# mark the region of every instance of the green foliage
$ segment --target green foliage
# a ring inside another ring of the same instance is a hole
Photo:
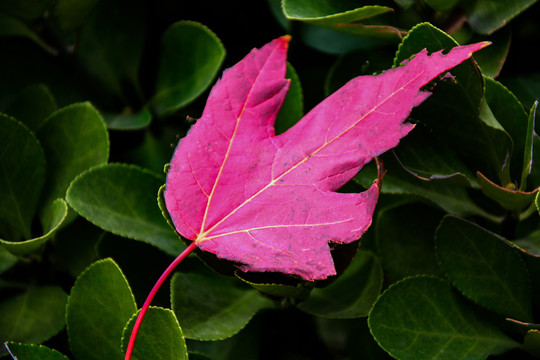
[[[66,310],[66,324],[71,348],[74,356],[80,359],[122,359],[121,340],[124,328],[131,317],[136,311],[136,304],[126,279],[116,264],[110,259],[105,259],[97,262],[88,267],[77,279],[71,290]]]
[[[181,360],[187,360],[188,356],[184,336],[173,311],[169,309],[151,307],[148,311],[138,336],[132,359]],[[124,335],[122,344],[124,351],[132,330],[135,317],[133,317],[124,330]]]
[[[234,265],[205,254],[186,259],[159,292],[142,325],[132,359],[266,359],[525,359],[540,358],[540,141],[535,117],[540,90],[540,75],[533,48],[538,43],[540,6],[535,0],[463,1],[417,0],[375,1],[277,0],[247,2],[239,9],[226,2],[51,0],[5,0],[0,2],[0,337],[1,359],[123,359],[137,310],[135,299],[144,299],[161,272],[186,245],[168,224],[159,199],[165,169],[175,146],[201,113],[209,88],[223,68],[233,65],[251,49],[285,33],[292,35],[287,77],[291,79],[290,90],[276,123],[276,133],[283,133],[318,102],[356,75],[370,75],[400,64],[425,47],[432,52],[487,39],[493,43],[438,81],[431,97],[410,114],[416,127],[394,150],[379,157],[387,170],[371,228],[359,245],[332,245],[338,276],[313,283],[281,274],[240,272]],[[370,185],[378,174],[370,163],[342,190],[357,192]]]
[[[216,274],[196,273],[176,273],[171,282],[171,305],[178,318],[185,335],[188,339],[205,340],[218,340],[225,339],[234,335],[246,325],[256,312],[267,307],[272,307],[272,302],[253,289],[243,286],[232,278],[224,277]]]
[[[369,317],[370,328],[378,343],[393,356],[400,359],[436,358],[445,359],[485,359],[487,355],[499,353],[519,345],[482,316],[461,297],[454,290],[446,281],[433,277],[421,276],[414,278],[407,278],[393,285],[382,294],[374,306]]]

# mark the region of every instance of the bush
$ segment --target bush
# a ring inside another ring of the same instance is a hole
[[[162,187],[175,146],[201,114],[210,89],[225,68],[231,67],[253,48],[285,34],[292,35],[286,73],[292,85],[276,124],[276,132],[284,132],[319,102],[355,76],[376,74],[399,64],[426,47],[430,53],[484,40],[492,43],[437,82],[432,96],[409,115],[416,128],[394,149],[378,157],[387,169],[372,225],[359,242],[331,247],[338,275],[313,282],[280,273],[241,273],[232,263],[203,252],[185,259],[156,297],[141,327],[133,359],[238,359],[500,359],[540,357],[540,198],[540,140],[534,128],[540,79],[534,54],[537,46],[539,6],[534,0],[467,1],[403,0],[373,2],[278,0],[243,2],[114,1],[24,0],[0,3],[0,259],[0,341],[5,344],[0,357],[19,359],[123,359],[137,310],[164,269],[187,247],[171,225],[162,200]],[[358,193],[369,187],[377,176],[376,164],[367,164],[341,191]]]

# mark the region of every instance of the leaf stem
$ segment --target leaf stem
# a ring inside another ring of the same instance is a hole
[[[192,242],[167,268],[159,278],[150,292],[147,297],[138,315],[132,331],[128,345],[126,351],[125,360],[130,360],[133,350],[135,343],[136,338],[141,325],[143,319],[154,297],[161,286],[167,278],[180,262],[185,258],[192,252],[197,248],[196,242]]]

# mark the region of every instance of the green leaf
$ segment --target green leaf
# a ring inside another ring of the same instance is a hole
[[[5,112],[25,124],[30,130],[34,130],[38,125],[56,110],[56,106],[55,101],[47,86],[43,84],[33,84],[21,90],[9,104],[6,109]]]
[[[380,296],[369,315],[368,324],[373,335],[381,347],[397,359],[404,360],[437,359],[442,360],[481,360],[492,354],[497,354],[519,346],[519,345],[486,320],[447,283],[439,278],[423,276],[414,278],[407,278],[391,286]]]
[[[0,247],[0,274],[5,271],[12,267],[17,261],[17,257],[11,254],[8,250],[1,246]]]
[[[511,137],[500,127],[496,127],[492,124],[487,124],[481,118],[480,108],[483,103],[484,80],[472,60],[463,63],[450,71],[453,80],[440,81],[435,88],[431,97],[420,107],[414,110],[411,116],[417,121],[426,125],[432,132],[435,140],[443,143],[460,156],[463,162],[471,169],[480,170],[484,173],[489,175],[493,173],[500,178],[506,180],[504,171],[508,154],[512,151]],[[442,31],[428,23],[423,23],[414,27],[408,34],[400,46],[394,62],[396,66],[400,63],[424,48],[431,52],[443,49],[448,50],[458,45],[456,41]],[[480,153],[477,149],[483,149]]]
[[[158,360],[188,360],[188,354],[184,338],[176,317],[173,310],[155,307],[150,307],[147,312],[139,330],[131,359],[136,360],[136,359],[143,360],[149,359]],[[124,331],[122,346],[124,353],[125,351],[132,331],[136,316],[130,319]]]
[[[104,259],[96,262],[87,268],[77,279],[71,290],[68,302],[66,319],[69,341],[73,354],[77,360],[108,360],[123,359],[123,353],[121,349],[121,339],[125,325],[137,310],[134,298],[126,279],[114,261],[110,259]]]
[[[382,267],[377,257],[372,253],[368,251],[360,250],[356,255],[353,261],[341,276],[329,285],[323,288],[315,288],[307,299],[299,304],[297,307],[302,310],[313,315],[331,318],[357,318],[367,316],[373,304],[380,293],[382,287],[383,275]]]
[[[52,244],[52,251],[50,251],[50,260],[54,268],[70,275],[75,279],[90,265],[94,262],[99,259],[97,248],[100,243],[107,232],[95,226],[80,216],[71,223],[62,228],[55,236]]]
[[[529,113],[527,129],[525,143],[524,147],[523,168],[521,176],[521,180],[519,188],[521,191],[525,191],[527,186],[527,177],[531,174],[533,165],[534,153],[534,131],[535,123],[536,111],[538,104],[538,99],[533,105]]]
[[[26,127],[12,118],[0,114],[0,164],[0,214],[0,237],[13,241],[31,238],[31,223],[37,208],[45,178],[45,157],[40,144],[33,133],[29,131]]]
[[[44,50],[51,54],[56,54],[56,50],[52,48],[45,42],[23,22],[19,20],[4,13],[0,12],[0,37],[21,37],[26,38],[32,41],[39,46]]]
[[[534,201],[537,191],[529,192],[525,192],[517,190],[509,189],[500,186],[496,184],[483,175],[482,173],[478,172],[477,175],[477,179],[483,194],[497,202],[506,209],[514,211],[519,211],[524,209],[529,206]]]
[[[303,117],[304,113],[303,95],[300,80],[294,68],[287,62],[287,71],[285,77],[291,80],[288,92],[278,115],[275,122],[275,130],[276,134],[280,134],[284,132],[294,125]]]
[[[532,320],[531,281],[527,270],[518,250],[501,237],[465,220],[453,217],[445,217],[437,231],[436,240],[436,252],[443,269],[452,283],[466,296],[480,305],[507,317],[528,322]]]
[[[261,331],[263,331],[261,321],[256,321],[259,319],[255,319],[251,322],[244,329],[234,336],[220,341],[201,341],[187,340],[187,345],[189,349],[189,360],[231,360],[264,358],[267,354],[261,355],[261,344],[265,339],[261,337]],[[278,357],[270,357],[271,358],[280,358]]]
[[[106,163],[108,158],[109,148],[108,134],[103,119],[94,107],[89,103],[79,103],[62,108],[56,111],[40,125],[36,131],[37,136],[44,149],[47,165],[47,177],[44,188],[44,195],[41,203],[46,206],[57,198],[64,198],[67,189],[72,180],[80,173],[95,165]]]
[[[70,206],[79,214],[96,225],[112,233],[129,238],[146,242],[157,247],[171,255],[178,255],[185,247],[180,239],[165,221],[157,204],[156,195],[163,182],[162,178],[151,172],[135,166],[120,164],[108,164],[93,168],[83,173],[73,181],[67,192],[67,200]]]
[[[104,114],[104,119],[108,129],[121,130],[136,130],[144,128],[148,126],[151,122],[152,116],[148,109],[144,108],[139,111],[134,113],[130,108],[126,108],[121,114],[117,114],[109,113]]]
[[[535,73],[527,74],[527,76],[517,76],[503,80],[504,85],[508,87],[519,99],[525,108],[531,108],[536,100],[540,98],[540,73]],[[540,129],[537,128],[538,133]]]
[[[524,349],[536,358],[540,358],[540,331],[535,329],[530,329],[527,333],[524,339]]]
[[[429,203],[433,204],[450,213],[461,216],[478,215],[488,218],[494,218],[475,204],[467,192],[466,188],[460,185],[435,181],[424,181],[419,179],[408,173],[398,164],[393,156],[382,156],[385,167],[388,171],[383,179],[382,193],[391,194],[404,194],[413,195]],[[377,170],[374,164],[370,163],[362,169],[359,174],[355,176],[354,181],[365,187],[369,187],[377,176]]]
[[[57,199],[50,204],[50,206],[44,211],[44,215],[42,219],[44,235],[24,241],[13,242],[0,239],[0,243],[9,251],[13,254],[20,256],[29,254],[35,252],[41,248],[43,244],[50,240],[66,219],[68,214],[68,207],[66,203],[63,199]]]
[[[53,14],[61,28],[66,31],[70,31],[80,26],[91,11],[101,0],[57,0],[53,9]]]
[[[237,270],[235,272],[235,276],[255,289],[265,294],[276,297],[288,298],[298,300],[302,300],[308,297],[313,287],[313,283],[302,281],[297,283],[285,284],[278,282],[282,279],[271,279],[261,282],[258,275],[261,274],[251,273],[247,273]]]
[[[168,115],[192,102],[209,86],[216,75],[225,57],[225,50],[219,38],[210,30],[202,24],[191,21],[180,21],[171,25],[163,34],[161,43],[162,47],[160,62],[158,70],[155,94],[149,104],[160,117]]]
[[[526,236],[512,241],[516,245],[523,251],[529,255],[540,258],[540,228],[531,233]],[[538,193],[536,198],[535,203],[538,204],[538,197],[539,197]]]
[[[42,287],[29,287],[25,293],[3,301],[0,304],[0,342],[8,341],[12,341],[32,343],[40,343],[49,339],[64,328],[65,310],[67,296],[59,286],[44,286]]]
[[[523,155],[525,151],[525,144],[527,137],[528,119],[527,114],[518,99],[505,87],[500,83],[488,77],[484,77],[485,83],[485,99],[491,111],[497,120],[513,140],[513,150],[510,161],[512,173],[512,178],[518,180],[522,172],[523,166]]]
[[[85,20],[81,27],[78,49],[78,54],[90,73],[95,77],[105,86],[105,90],[110,91],[126,101],[132,96],[141,100],[142,96],[139,84],[139,70],[144,46],[146,29],[144,9],[141,2],[135,2],[127,0],[119,0],[117,1],[100,1]]]
[[[339,24],[345,24],[369,18],[391,11],[393,9],[385,6],[371,5],[359,7],[357,2],[348,0],[336,0],[332,1],[322,0],[283,0],[282,5],[283,11],[287,19],[303,21],[321,26],[333,26]]]
[[[416,203],[402,205],[380,209],[378,213],[375,225],[377,246],[383,266],[388,273],[389,278],[395,281],[408,276],[423,274],[440,275],[441,271],[438,265],[434,249],[434,233],[444,214],[443,212],[432,207]]]
[[[34,20],[39,17],[53,4],[54,0],[3,0],[0,4],[0,11],[4,12],[24,21],[30,21]]]
[[[477,32],[484,34],[492,33],[499,28],[505,25],[512,19],[527,8],[536,2],[536,0],[500,0],[496,1],[488,0],[478,0],[474,2],[469,2],[464,4],[467,12],[467,20],[471,27]]]
[[[511,31],[509,26],[496,32],[485,40],[491,41],[491,45],[475,53],[474,58],[478,64],[484,76],[495,78],[500,74],[509,52],[511,41]]]
[[[328,96],[337,90],[355,77],[363,75],[371,75],[375,73],[379,73],[391,67],[393,59],[386,51],[374,49],[368,50],[361,50],[349,52],[341,55],[337,60],[330,68],[325,81],[325,95]]]
[[[429,6],[438,11],[441,12],[447,11],[453,8],[459,1],[460,0],[426,0],[426,2]]]
[[[470,169],[463,163],[457,154],[446,145],[437,140],[435,135],[431,131],[421,124],[418,124],[413,132],[400,141],[400,146],[395,149],[394,152],[402,166],[413,175],[423,180],[429,181],[434,180],[440,181],[444,180],[451,181],[474,187],[477,187],[474,175]]]
[[[334,55],[341,54],[361,49],[368,50],[390,44],[397,44],[401,39],[401,34],[397,29],[387,26],[375,26],[371,27],[365,26],[357,26],[353,24],[345,26],[340,26],[339,30],[314,25],[307,23],[299,23],[300,35],[303,42],[316,50]]]
[[[13,359],[20,360],[70,360],[65,356],[56,350],[40,345],[27,344],[23,344],[17,343],[9,342],[6,343],[6,347]]]
[[[540,163],[540,138],[535,131],[532,138],[532,166],[530,174],[528,175],[527,182],[529,184],[529,188],[534,188],[540,186],[540,166],[538,166]]]
[[[236,279],[211,273],[175,273],[171,283],[171,300],[172,308],[177,316],[182,329],[186,338],[200,340],[219,340],[228,338],[239,332],[259,310],[273,306],[272,302],[254,289],[245,286]]]

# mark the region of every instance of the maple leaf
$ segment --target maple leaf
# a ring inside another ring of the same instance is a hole
[[[446,54],[437,52],[430,55],[424,50],[403,65],[374,76],[363,76],[355,78],[315,107],[293,127],[284,133],[276,136],[274,130],[274,122],[288,90],[289,82],[285,77],[288,35],[271,42],[260,49],[254,49],[240,62],[224,72],[223,76],[212,89],[202,116],[176,148],[167,177],[164,195],[166,206],[178,232],[195,243],[201,250],[211,252],[221,258],[237,262],[243,271],[270,271],[298,275],[307,280],[323,279],[335,273],[329,242],[348,243],[359,239],[370,226],[379,191],[379,179],[363,193],[336,193],[338,189],[347,182],[370,160],[395,146],[414,126],[405,122],[413,107],[424,101],[431,93],[420,89],[444,72],[469,58],[473,52],[485,47],[487,43],[456,47]]]

